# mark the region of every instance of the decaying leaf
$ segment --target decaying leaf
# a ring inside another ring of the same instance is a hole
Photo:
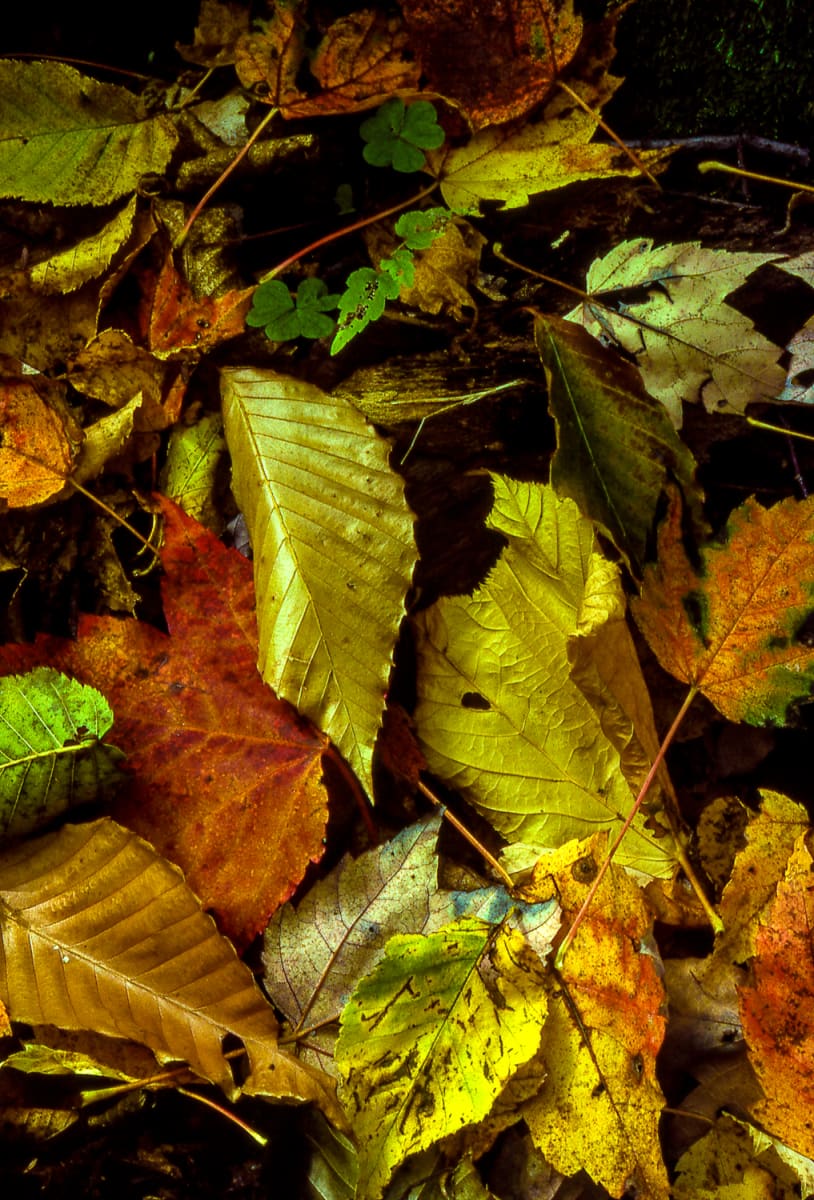
[[[759,1153],[753,1146],[748,1128],[728,1115],[721,1115],[711,1130],[705,1133],[681,1157],[676,1165],[677,1176],[673,1191],[674,1200],[719,1200],[723,1196],[731,1196],[732,1200],[771,1197],[775,1200],[793,1200],[796,1194],[794,1174],[772,1153]]]
[[[308,56],[308,67],[314,83],[310,89],[301,87],[301,69],[306,58],[306,28],[300,3],[277,5],[264,30],[242,36],[236,45],[235,65],[242,84],[247,88],[260,88],[285,118],[340,114],[372,107],[397,92],[418,87],[420,68],[408,51],[407,36],[399,16],[365,9],[340,17],[330,25],[314,52]]]
[[[572,0],[510,0],[509,4],[492,0],[443,0],[403,0],[402,7],[414,49],[432,88],[459,105],[475,129],[504,123],[524,115],[546,97],[556,78],[575,55],[582,35],[582,19],[574,13]]]
[[[167,256],[159,273],[150,300],[148,339],[149,348],[156,358],[163,360],[184,356],[197,356],[228,339],[244,332],[246,318],[254,289],[231,290],[216,298],[209,296],[196,298],[187,282],[177,268],[171,251]]]
[[[608,871],[564,961],[561,984],[551,977],[546,979],[549,1007],[540,1052],[548,1073],[540,1093],[522,1111],[534,1140],[549,1162],[567,1176],[584,1169],[614,1196],[621,1196],[632,1179],[639,1193],[657,1200],[668,1200],[669,1187],[659,1145],[658,1126],[664,1099],[656,1075],[656,1057],[663,1039],[666,1022],[658,956],[652,937],[652,915],[648,912],[641,890],[625,872],[614,865]],[[537,901],[556,894],[563,908],[566,925],[575,916],[606,852],[606,836],[596,835],[584,843],[572,843],[541,859],[524,894]]]
[[[32,289],[48,293],[64,293],[72,291],[92,279],[97,278],[107,270],[113,257],[131,235],[136,212],[136,199],[134,196],[117,214],[96,233],[67,249],[61,250],[36,263],[28,272]]]
[[[224,1036],[231,1032],[245,1046],[251,1071],[267,1079],[271,1069],[277,1070],[278,1098],[315,1101],[342,1123],[329,1081],[277,1048],[277,1021],[249,972],[200,906],[178,870],[160,858],[149,844],[107,818],[28,840],[0,854],[0,993],[14,1021],[54,1024],[66,1029],[88,1029],[141,1042],[166,1058],[187,1063],[201,1076],[222,1087],[233,1099],[239,1091],[222,1046]]]
[[[217,476],[226,452],[222,418],[219,413],[207,413],[194,425],[177,428],[171,433],[166,462],[161,480],[164,493],[182,507],[187,514],[213,532],[220,533],[223,527],[223,520],[217,510],[215,499]]]
[[[623,242],[590,266],[585,285],[592,298],[568,314],[568,319],[582,323],[594,337],[618,347],[637,364],[648,392],[663,403],[677,429],[682,423],[681,403],[702,400],[708,411],[743,412],[749,403],[775,399],[782,391],[785,373],[777,361],[782,351],[754,328],[753,322],[724,301],[756,268],[777,258],[775,254],[705,249],[697,242],[654,247],[651,238]],[[613,294],[635,288],[630,302]]]
[[[0,499],[12,508],[22,508],[42,503],[56,496],[65,489],[73,458],[73,447],[62,416],[42,398],[32,384],[22,379],[0,381],[0,428],[2,432],[0,443]]]
[[[699,689],[728,719],[753,724],[785,724],[790,706],[807,699],[814,679],[814,650],[796,636],[813,609],[811,581],[814,577],[814,496],[802,501],[789,498],[766,510],[751,498],[732,513],[722,541],[701,547],[701,568],[693,567],[682,542],[680,505],[675,497],[660,529],[657,562],[646,569],[641,597],[632,601],[632,613],[663,667],[682,681]]]
[[[149,116],[141,102],[123,87],[98,82],[65,64],[55,62],[6,60],[0,63],[0,194],[30,201],[70,205],[86,204],[103,205],[135,190],[143,175],[163,172],[178,141],[173,122],[168,115]]]
[[[663,407],[644,390],[638,371],[619,356],[604,349],[587,331],[555,317],[538,315],[535,320],[535,338],[546,371],[550,409],[557,425],[557,451],[551,465],[551,482],[559,494],[572,497],[584,515],[594,520],[625,556],[635,575],[640,573],[659,498],[668,477],[680,482],[686,497],[697,497],[694,460],[668,419]]]
[[[23,676],[4,676],[0,680],[0,834],[11,837],[30,832],[52,821],[70,806],[109,799],[121,778],[117,766],[123,754],[113,746],[100,742],[113,723],[113,715],[104,697],[92,688],[81,685],[49,667],[40,667]]]
[[[250,369],[225,369],[222,374],[225,432],[233,464],[233,488],[253,540],[262,676],[277,692],[328,734],[369,789],[373,747],[379,727],[394,648],[416,553],[412,536],[412,516],[404,500],[402,481],[389,469],[386,444],[350,404],[335,401],[315,387],[275,372]]]
[[[447,1136],[486,1117],[505,1082],[537,1052],[546,1011],[541,965],[519,932],[465,918],[428,937],[396,936],[388,943],[384,960],[358,986],[344,1012],[336,1056],[342,1078],[341,1092],[348,1107],[360,1147],[359,1200],[379,1200],[396,1168],[411,1155],[430,1147]]]
[[[310,861],[320,858],[327,803],[322,780],[323,738],[273,695],[259,678],[251,564],[164,499],[165,530],[163,596],[169,636],[146,623],[82,615],[76,641],[40,636],[32,646],[3,646],[0,655],[4,669],[18,670],[42,661],[56,665],[102,691],[116,712],[115,740],[127,754],[130,776],[113,809],[117,818],[152,841],[161,852],[182,867],[191,886],[234,939],[243,945],[263,928],[270,913],[292,893]]]
[[[570,500],[558,498],[552,488],[494,477],[495,503],[488,524],[509,538],[503,556],[473,597],[444,598],[416,618],[419,667],[416,724],[420,744],[431,769],[459,792],[508,839],[547,849],[600,828],[617,829],[635,797],[621,769],[619,728],[610,737],[592,704],[572,677],[570,659],[581,641],[594,637],[599,641],[624,618],[624,602],[616,567],[600,554],[592,527]],[[668,875],[672,859],[670,839],[656,837],[641,819],[630,830],[619,852],[621,861],[651,875]],[[638,675],[638,664],[632,655],[626,669]],[[618,714],[624,726],[623,705]]]

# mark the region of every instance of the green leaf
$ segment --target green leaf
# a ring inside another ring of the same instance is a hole
[[[25,675],[0,677],[0,831],[7,836],[17,836],[45,825],[70,806],[98,801],[116,785],[120,778],[117,765],[124,755],[114,747],[100,742],[114,721],[110,707],[100,693],[47,667],[39,667]]]
[[[104,205],[136,189],[143,175],[163,173],[178,141],[173,122],[167,115],[149,116],[141,102],[124,88],[94,80],[59,62],[0,61],[0,194],[28,201],[70,205],[89,204]]]
[[[369,789],[372,751],[380,722],[395,644],[416,554],[412,533],[413,518],[404,498],[402,481],[388,466],[389,447],[350,404],[337,402],[314,386],[271,371],[226,368],[222,373],[224,425],[233,464],[233,488],[253,540],[260,646],[260,670],[275,692],[326,732]]]
[[[470,597],[444,598],[417,616],[418,704],[414,714],[420,744],[431,770],[462,795],[511,842],[528,842],[543,851],[603,829],[616,833],[634,802],[640,771],[631,771],[635,791],[628,780],[629,745],[639,746],[640,698],[647,693],[624,619],[625,602],[616,567],[601,554],[593,527],[570,499],[560,499],[550,487],[494,477],[495,503],[487,524],[508,538],[508,546],[483,585]],[[669,837],[655,836],[640,813],[620,847],[616,860],[655,877],[669,874],[674,860]],[[609,647],[615,678],[601,687],[616,699],[612,722],[598,711],[574,676],[574,662],[587,673],[586,654],[598,675],[602,673],[598,650]]]
[[[572,497],[583,514],[595,522],[624,555],[634,575],[640,577],[658,502],[668,476],[680,482],[685,497],[694,497],[700,510],[700,494],[694,482],[695,464],[691,454],[677,434],[663,406],[644,390],[639,372],[617,354],[606,349],[580,327],[559,318],[541,315],[535,319],[535,340],[546,371],[549,405],[557,427],[557,450],[551,466],[551,482],[560,495]]]
[[[415,210],[401,214],[395,225],[395,232],[401,238],[408,249],[414,251],[426,249],[440,236],[444,233],[453,215],[447,208],[435,207],[427,210]]]
[[[349,1112],[360,1148],[359,1200],[379,1200],[395,1170],[409,1156],[486,1117],[505,1084],[537,1052],[547,1009],[541,965],[519,932],[466,917],[429,936],[395,936],[387,945],[384,960],[360,983],[342,1015],[336,1058],[342,1080],[341,1094]]]
[[[347,280],[346,289],[339,299],[339,315],[337,332],[331,344],[331,354],[335,355],[356,336],[364,330],[370,322],[378,319],[383,315],[387,299],[392,299],[398,295],[398,288],[393,290],[394,281],[391,275],[365,267],[353,271]]]
[[[383,104],[372,117],[362,123],[360,133],[366,144],[362,154],[368,163],[375,166],[391,166],[399,172],[410,173],[420,170],[424,165],[425,160],[423,150],[437,149],[444,143],[445,134],[437,122],[437,114],[433,105],[427,101],[419,101],[406,108],[401,97],[395,97]]]
[[[220,533],[224,524],[215,501],[218,474],[226,452],[221,413],[208,413],[192,426],[179,425],[171,433],[165,466],[161,475],[161,486],[164,494],[179,504],[187,514],[214,532]]]
[[[292,297],[288,288],[281,280],[270,280],[259,285],[254,294],[251,308],[246,319],[248,326],[262,327],[270,341],[286,341],[300,336],[315,338],[330,335],[334,327],[333,319],[324,314],[337,307],[339,296],[328,293],[326,284],[317,278],[305,278],[298,286],[296,297]]]

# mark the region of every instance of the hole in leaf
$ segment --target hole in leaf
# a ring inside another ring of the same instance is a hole
[[[465,692],[461,698],[461,703],[463,707],[482,711],[488,711],[492,708],[490,702],[478,692]]]

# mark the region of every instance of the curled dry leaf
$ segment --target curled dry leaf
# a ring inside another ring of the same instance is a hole
[[[331,1083],[318,1072],[301,1065],[277,1047],[277,1021],[250,974],[185,883],[179,870],[162,859],[148,843],[107,818],[84,825],[66,826],[55,833],[21,843],[0,856],[0,995],[14,1020],[98,1032],[142,1042],[164,1058],[188,1063],[197,1073],[235,1098],[239,1090],[222,1046],[229,1032],[244,1043],[255,1087],[260,1077],[267,1087],[276,1070],[278,1098],[315,1101],[341,1122]]]

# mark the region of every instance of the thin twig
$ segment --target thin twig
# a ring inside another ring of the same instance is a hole
[[[626,143],[629,147],[639,149],[663,149],[674,147],[685,150],[702,152],[726,150],[736,150],[740,147],[749,148],[761,153],[771,154],[794,159],[802,166],[808,166],[811,158],[810,151],[806,148],[761,137],[730,135],[706,135],[708,136],[679,137],[664,139],[646,139],[630,140]]]
[[[658,190],[662,190],[660,184],[652,173],[636,154],[607,124],[598,113],[593,110],[577,93],[561,80],[557,80],[558,86],[564,91],[587,113],[595,120],[603,131],[626,155],[641,173],[651,181]]]
[[[514,882],[499,862],[466,826],[452,813],[441,802],[423,782],[419,780],[418,787],[422,794],[437,807],[442,810],[442,814],[484,859],[500,877],[510,892],[514,887]]]

